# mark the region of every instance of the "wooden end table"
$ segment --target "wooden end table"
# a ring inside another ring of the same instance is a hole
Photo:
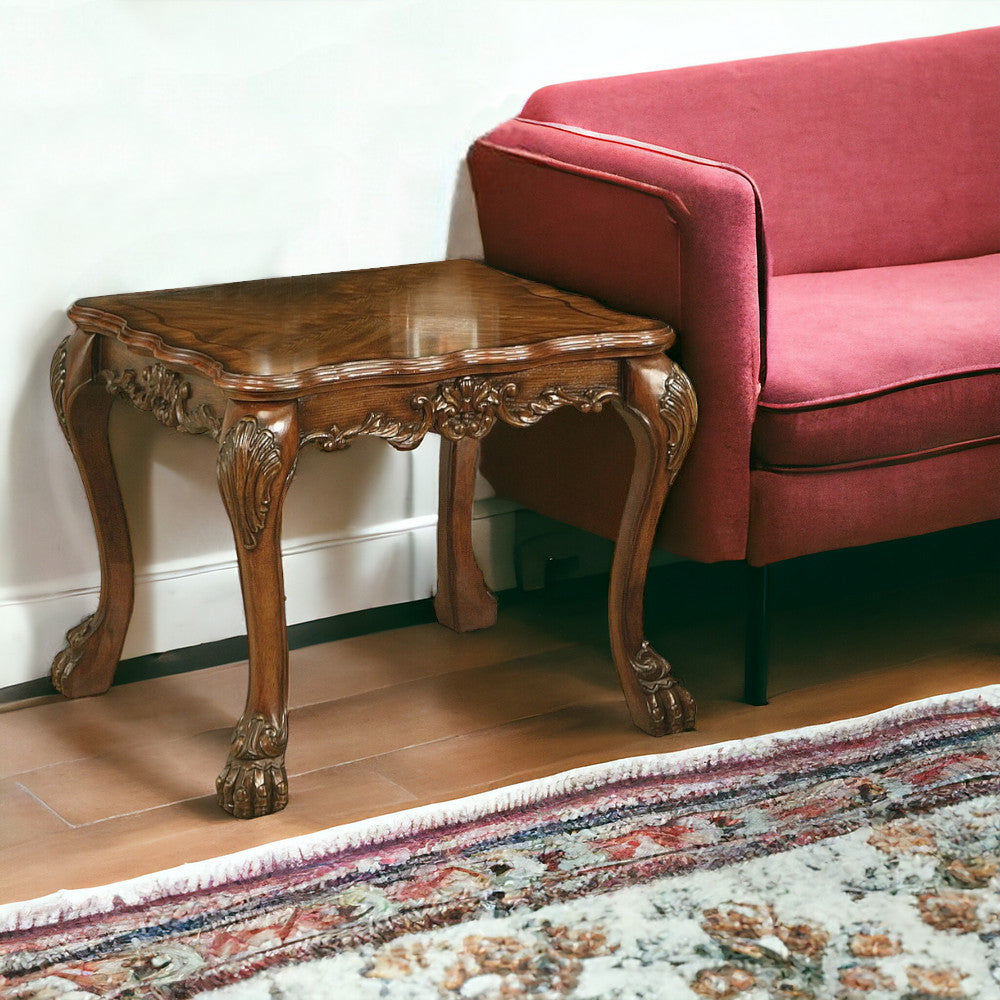
[[[687,377],[664,353],[675,337],[665,324],[612,311],[587,298],[496,271],[474,261],[453,261],[82,299],[68,311],[76,329],[55,351],[50,371],[53,401],[86,488],[100,552],[101,584],[98,610],[67,633],[67,644],[51,666],[54,685],[69,698],[100,693],[111,685],[133,606],[133,563],[126,517],[108,441],[108,417],[113,398],[122,396],[166,425],[190,434],[207,434],[219,441],[217,480],[235,539],[249,642],[249,690],[216,791],[222,808],[242,818],[277,812],[288,800],[286,769],[288,657],[280,544],[281,509],[301,447],[311,445],[337,452],[362,435],[381,438],[397,449],[412,450],[430,431],[441,435],[437,617],[459,632],[494,624],[497,607],[475,562],[471,542],[471,510],[479,441],[497,421],[526,428],[561,406],[592,413],[612,404],[626,421],[635,444],[635,463],[614,556],[609,595],[610,646],[635,725],[655,736],[694,727],[694,702],[643,636],[643,593],[653,534],[664,498],[690,444],[696,420],[696,400]]]

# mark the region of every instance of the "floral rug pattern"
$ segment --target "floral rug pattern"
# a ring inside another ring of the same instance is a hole
[[[1000,688],[990,688],[825,727],[585,769],[451,804],[278,845],[265,857],[232,856],[214,866],[117,886],[84,901],[73,894],[0,909],[0,997],[12,1000],[83,1000],[90,997],[184,998],[212,992],[220,1000],[254,1000],[322,996],[411,1000],[419,998],[712,998],[838,1000],[1000,997]]]

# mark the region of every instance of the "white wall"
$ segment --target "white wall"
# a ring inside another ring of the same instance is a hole
[[[48,400],[47,362],[65,330],[63,310],[82,295],[419,261],[477,252],[477,234],[458,172],[469,141],[516,111],[533,88],[555,81],[795,50],[853,44],[1000,24],[997,0],[437,0],[197,0],[0,0],[0,130],[6,151],[0,155],[0,262],[4,355],[0,386],[0,688],[44,675],[66,629],[96,606],[96,552],[83,493]],[[365,442],[340,455],[304,454],[284,519],[291,622],[428,596],[433,585],[434,449],[400,456],[379,442]],[[139,581],[137,613],[125,655],[135,655],[228,636],[243,631],[231,539],[216,493],[213,444],[207,439],[186,439],[122,405],[113,415],[113,435],[132,521]],[[511,583],[504,553],[508,516],[481,520],[480,542],[495,541],[486,571],[496,586]]]

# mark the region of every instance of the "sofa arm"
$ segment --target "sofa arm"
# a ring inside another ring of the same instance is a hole
[[[487,262],[492,266],[594,297],[616,308],[665,320],[679,330],[678,354],[698,393],[700,417],[694,445],[668,503],[657,542],[673,552],[705,561],[745,557],[751,429],[761,378],[765,266],[757,194],[749,177],[731,167],[620,137],[592,133],[567,126],[514,119],[474,143],[468,158]]]

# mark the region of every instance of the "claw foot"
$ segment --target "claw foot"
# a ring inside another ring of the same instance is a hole
[[[284,808],[288,801],[287,774],[282,760],[246,762],[230,760],[216,781],[217,796],[220,807],[237,818],[249,819],[277,812]]]
[[[241,719],[234,732],[230,753],[225,767],[216,782],[217,797],[220,807],[238,818],[247,819],[270,814],[284,809],[288,802],[288,787],[284,756],[287,743],[287,726],[283,719],[279,724],[261,714]]]
[[[103,623],[104,618],[99,610],[86,618],[66,633],[67,645],[55,657],[51,666],[50,676],[54,687],[67,698],[101,693],[109,687],[111,680],[87,675],[88,671],[76,671],[90,641],[98,632]]]
[[[643,730],[655,736],[677,733],[695,728],[695,703],[689,692],[672,676],[670,664],[644,641],[630,664],[645,698],[646,720],[635,720]]]

